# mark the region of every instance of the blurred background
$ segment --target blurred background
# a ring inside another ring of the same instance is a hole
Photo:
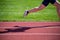
[[[29,14],[28,16],[24,18],[23,15],[25,10],[29,10],[40,5],[41,4],[43,0],[0,0],[0,22],[5,21],[17,21],[21,22],[21,21],[25,22],[26,21],[39,21],[37,22],[41,21],[39,22],[44,21],[42,22],[49,21],[47,22],[52,21],[53,22],[54,21],[58,21],[59,18],[58,18],[55,6],[54,6],[51,4],[50,4],[43,10],[33,13]],[[60,3],[60,0],[58,0],[59,1]]]

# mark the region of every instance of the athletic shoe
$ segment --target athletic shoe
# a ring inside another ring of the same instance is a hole
[[[24,14],[24,17],[28,15],[29,11],[27,9]]]

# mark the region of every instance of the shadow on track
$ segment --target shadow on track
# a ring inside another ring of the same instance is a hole
[[[27,30],[34,28],[41,28],[50,27],[54,26],[52,27],[56,26],[60,26],[60,25],[49,25],[45,26],[40,26],[28,27],[17,26],[13,26],[18,28],[14,29],[10,29],[12,28],[4,29],[8,31],[4,31],[0,32],[0,34],[4,33],[15,32],[25,32]]]

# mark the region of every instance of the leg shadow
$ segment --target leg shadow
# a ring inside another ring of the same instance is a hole
[[[0,34],[4,33],[13,32],[25,32],[27,30],[34,28],[42,28],[49,27],[56,26],[60,26],[60,25],[49,25],[45,26],[40,26],[28,27],[17,26],[13,26],[18,28],[14,29],[4,29],[8,31],[6,31],[0,32]]]
[[[0,34],[3,33],[14,32],[24,32],[29,29],[31,29],[31,27],[22,27],[16,26],[14,26],[19,28],[14,29],[4,29],[8,31],[4,31],[0,32]]]

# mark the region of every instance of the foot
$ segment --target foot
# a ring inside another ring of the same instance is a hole
[[[27,9],[24,14],[24,17],[28,15],[29,11]]]

